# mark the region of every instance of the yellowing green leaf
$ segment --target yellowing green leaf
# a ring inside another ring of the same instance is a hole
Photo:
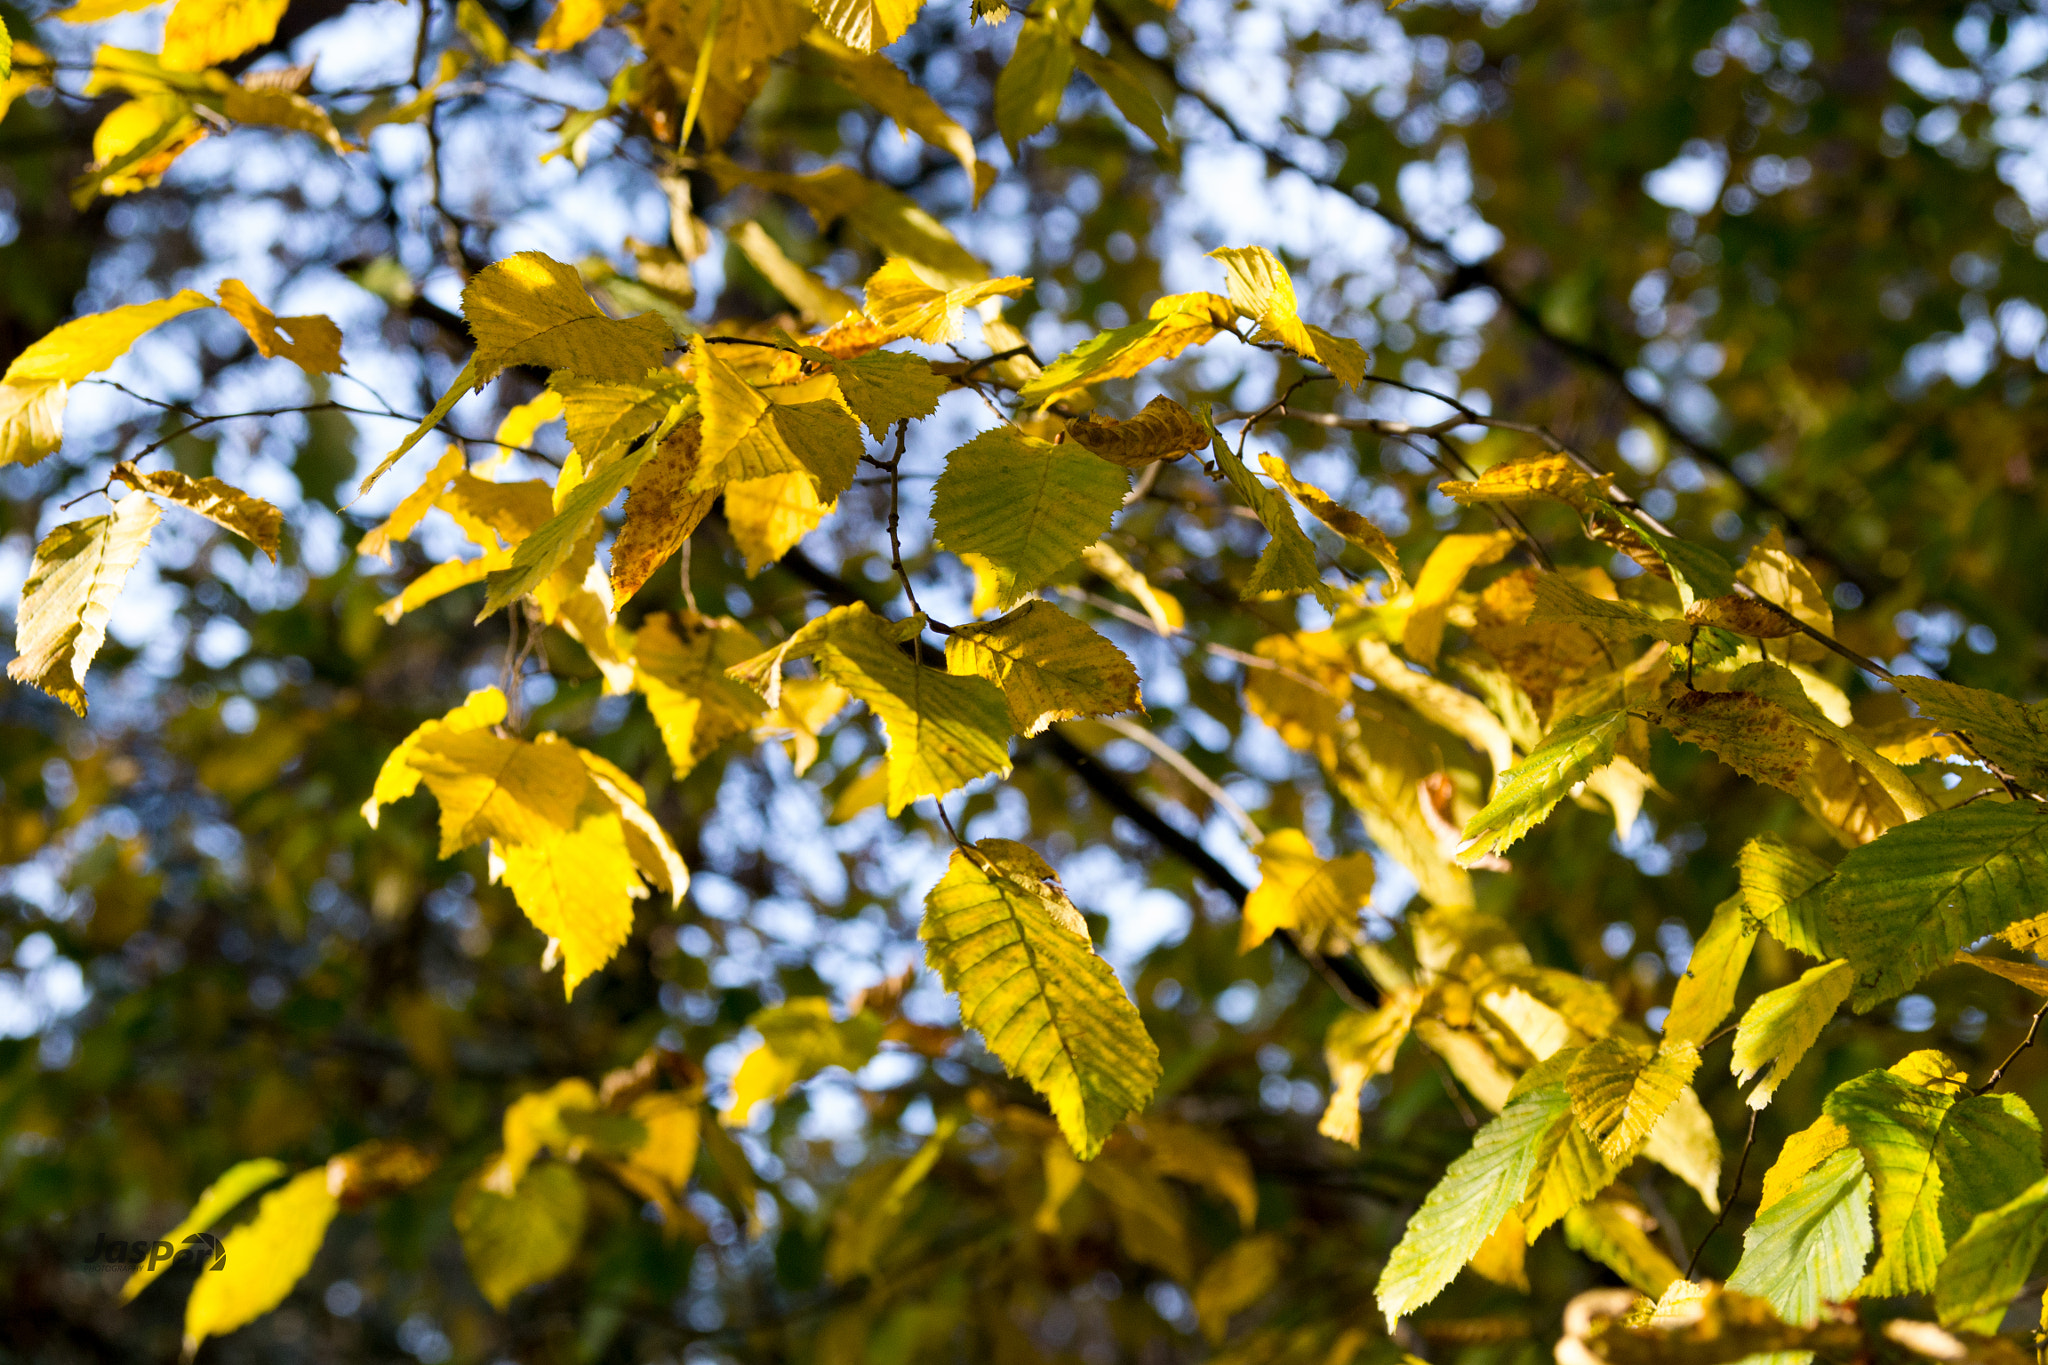
[[[85,675],[103,641],[112,604],[140,556],[161,513],[149,498],[133,493],[116,504],[113,513],[58,525],[38,546],[23,588],[17,617],[16,656],[6,671],[14,681],[28,683],[62,700],[82,717],[86,712]]]
[[[1278,1281],[1283,1257],[1281,1238],[1273,1232],[1240,1239],[1210,1263],[1194,1286],[1192,1300],[1201,1330],[1212,1345],[1220,1345],[1227,1333],[1231,1318],[1260,1301]]]
[[[629,482],[624,522],[611,550],[613,601],[622,607],[640,588],[650,575],[690,537],[717,499],[716,492],[689,492],[700,458],[700,427],[694,421],[678,427],[661,441],[656,451]]]
[[[1032,600],[996,621],[958,626],[946,645],[947,671],[956,675],[982,677],[1002,688],[1015,732],[1028,737],[1041,733],[1054,721],[1143,709],[1137,673],[1127,658],[1108,640],[1048,602]]]
[[[1787,1140],[1778,1157],[1766,1174],[1760,1195],[1759,1214],[1793,1192],[1806,1175],[1829,1156],[1849,1145],[1849,1130],[1824,1113],[1813,1123]]]
[[[1467,823],[1462,836],[1472,842],[1458,855],[1461,862],[1471,863],[1513,844],[1548,815],[1572,788],[1613,758],[1616,744],[1625,731],[1629,714],[1619,710],[1562,719],[1524,761],[1502,775],[1493,799]]]
[[[487,1189],[474,1179],[457,1193],[452,1216],[472,1274],[485,1298],[501,1311],[520,1290],[559,1274],[572,1261],[583,1234],[588,1198],[573,1169],[558,1163],[545,1163],[527,1172],[510,1197]]]
[[[1771,699],[1746,691],[1711,692],[1678,687],[1656,714],[1656,719],[1678,739],[1706,750],[1739,773],[1796,795],[1809,764],[1810,736],[1797,719]]]
[[[1827,922],[1824,897],[1807,895],[1831,875],[1833,868],[1810,853],[1789,844],[1775,834],[1767,832],[1747,842],[1737,856],[1743,909],[1789,948],[1823,960],[1840,955]]]
[[[1688,1041],[1672,1038],[1655,1052],[1612,1036],[1594,1042],[1579,1054],[1565,1082],[1576,1119],[1609,1161],[1622,1162],[1649,1134],[1690,1081],[1700,1062],[1698,1047]]]
[[[1072,56],[1081,69],[1110,99],[1119,112],[1150,139],[1161,151],[1172,152],[1173,143],[1166,121],[1166,112],[1153,92],[1124,65],[1111,57],[1099,54],[1076,41],[1072,46]]]
[[[285,1174],[287,1167],[268,1157],[240,1162],[225,1172],[203,1191],[186,1217],[160,1239],[185,1253],[187,1240],[208,1231],[247,1197]],[[123,1285],[120,1295],[121,1302],[129,1302],[168,1268],[172,1262],[139,1264]]]
[[[957,554],[980,554],[992,564],[998,583],[998,606],[1004,609],[1048,582],[1108,530],[1129,486],[1129,473],[1078,450],[1051,444],[1006,426],[987,431],[950,453],[934,491],[933,517],[940,545]]]
[[[2038,1181],[1999,1207],[1978,1214],[1963,1235],[1952,1242],[1938,1270],[1934,1297],[1941,1322],[1985,1335],[1997,1332],[2009,1308],[2021,1293],[2044,1246],[2048,1246],[2048,1179]]]
[[[2039,912],[2043,886],[2048,884],[2048,822],[2033,803],[1980,801],[1903,824],[1847,854],[1818,894],[1826,896],[1826,916],[1836,941],[1855,968],[1855,1006],[1861,1010],[1902,991],[1950,959],[1955,950]]]
[[[750,688],[726,675],[726,670],[759,652],[759,641],[730,619],[674,618],[658,613],[645,618],[635,640],[636,687],[644,692],[679,781],[721,742],[751,729],[764,712],[760,699]]]
[[[558,944],[563,965],[565,998],[572,995],[576,986],[610,960],[629,937],[633,921],[632,899],[643,894],[638,867],[627,845],[625,825],[618,811],[591,786],[569,820],[529,840],[503,844],[500,878],[534,926]],[[436,772],[429,767],[428,780],[431,786]]]
[[[1805,565],[1789,553],[1781,530],[1774,525],[1749,551],[1736,577],[1766,600],[1790,612],[1796,618],[1828,637],[1834,634],[1833,612],[1826,594]],[[1794,659],[1814,659],[1825,657],[1825,648],[1813,640],[1791,639],[1784,649]]]
[[[895,334],[938,346],[957,340],[963,335],[963,310],[1000,296],[1018,296],[1032,281],[1013,276],[954,286],[919,269],[911,260],[892,257],[866,281],[864,311],[869,318]]]
[[[1823,1305],[1845,1299],[1856,1287],[1873,1244],[1869,1210],[1871,1182],[1855,1149],[1835,1151],[1801,1179],[1791,1191],[1759,1215],[1744,1236],[1744,1255],[1728,1282],[1728,1288],[1766,1300],[1784,1321],[1803,1326],[1818,1322]]]
[[[537,1157],[546,1150],[566,1157],[577,1142],[564,1116],[597,1110],[600,1101],[594,1088],[582,1078],[569,1078],[543,1090],[526,1093],[507,1106],[500,1123],[502,1149],[497,1159],[482,1174],[483,1188],[509,1196],[518,1186]]]
[[[509,365],[528,364],[621,383],[634,383],[661,364],[663,353],[675,343],[669,325],[653,312],[620,321],[608,317],[591,299],[574,268],[536,252],[523,252],[495,263],[471,277],[463,292],[463,313],[477,344],[474,382],[479,384]]]
[[[551,376],[549,393],[555,397],[559,414],[564,418],[566,433],[586,470],[598,466],[614,452],[624,449],[653,428],[694,393],[691,385],[680,376],[666,371],[649,374],[635,383],[618,383],[559,372]]]
[[[1215,461],[1241,499],[1255,512],[1271,536],[1243,590],[1247,597],[1282,596],[1310,590],[1327,608],[1335,609],[1335,594],[1321,578],[1313,544],[1301,529],[1286,495],[1259,483],[1212,425],[1211,448]]]
[[[1338,952],[1347,949],[1359,933],[1359,915],[1369,901],[1374,883],[1374,867],[1370,853],[1353,853],[1328,861],[1318,857],[1306,834],[1297,829],[1277,829],[1257,845],[1262,880],[1244,902],[1239,951],[1245,953],[1281,929],[1293,931],[1306,952]]]
[[[1263,471],[1316,518],[1351,544],[1364,551],[1387,571],[1392,591],[1398,593],[1406,587],[1397,551],[1384,532],[1363,516],[1338,503],[1322,490],[1297,479],[1278,456],[1262,453],[1260,460]]]
[[[660,440],[656,438],[608,464],[592,476],[579,483],[561,503],[559,513],[518,543],[507,566],[490,574],[486,599],[477,619],[481,621],[501,607],[541,587],[581,547],[595,538],[603,511],[660,448]]]
[[[1900,676],[1894,684],[1916,703],[1922,715],[1947,730],[1966,733],[1979,753],[2033,791],[2048,789],[2048,704],[2026,705],[2001,694],[1929,678]]]
[[[166,21],[160,59],[167,71],[196,71],[218,65],[272,39],[289,0],[178,0]]]
[[[1166,296],[1153,304],[1146,320],[1102,331],[1060,357],[1019,389],[1020,401],[1045,406],[1092,384],[1135,375],[1154,362],[1176,358],[1189,346],[1207,342],[1230,327],[1235,317],[1229,300],[1210,292]]]
[[[1134,418],[1118,420],[1086,416],[1069,423],[1066,437],[1111,463],[1134,469],[1201,450],[1209,443],[1208,429],[1194,415],[1166,396],[1158,395]]]
[[[1239,314],[1257,324],[1254,340],[1272,340],[1325,365],[1340,383],[1355,389],[1362,383],[1370,356],[1357,342],[1338,337],[1301,320],[1293,281],[1285,267],[1267,248],[1255,247],[1217,249],[1207,254],[1226,264],[1230,301]]]
[[[0,384],[0,463],[34,463],[57,448],[61,440],[61,417],[66,385],[112,366],[142,335],[163,322],[193,310],[212,306],[212,301],[196,291],[184,290],[171,298],[151,303],[129,305],[75,319],[58,327],[24,349],[9,366]]]
[[[1641,1151],[1642,1157],[1657,1163],[1692,1187],[1710,1211],[1718,1213],[1722,1207],[1719,1191],[1722,1151],[1712,1122],[1692,1086],[1682,1088],[1674,1102],[1652,1129]]]
[[[1543,497],[1555,499],[1584,512],[1592,505],[1605,499],[1597,482],[1564,455],[1552,455],[1509,461],[1489,467],[1474,481],[1448,481],[1438,484],[1438,491],[1466,506],[1486,502],[1517,502]]]
[[[1744,1084],[1761,1071],[1765,1075],[1747,1099],[1750,1107],[1757,1110],[1767,1106],[1774,1092],[1806,1053],[1855,985],[1855,972],[1848,962],[1834,961],[1808,970],[1797,981],[1760,996],[1745,1013],[1734,1040],[1731,1068],[1738,1082]]]
[[[225,1265],[200,1275],[187,1303],[184,1328],[184,1347],[188,1360],[203,1339],[231,1332],[278,1306],[308,1270],[340,1205],[330,1188],[325,1165],[304,1171],[260,1201],[253,1219],[227,1233],[221,1246]]]
[[[1044,1095],[1073,1151],[1085,1159],[1094,1157],[1116,1125],[1145,1108],[1160,1076],[1157,1050],[1111,967],[1095,954],[1085,921],[1060,889],[1052,868],[1030,849],[1008,840],[985,840],[954,853],[945,876],[929,895],[920,931],[930,963],[960,1000],[963,1022],[978,1031],[1006,1069]]]
[[[1744,898],[1735,895],[1718,906],[1706,932],[1699,939],[1686,968],[1675,988],[1663,1031],[1665,1038],[1702,1045],[1717,1031],[1732,1008],[1736,993],[1755,941],[1759,923],[1747,912]]]
[[[872,53],[890,45],[905,32],[917,16],[924,0],[810,0],[811,5],[826,28],[840,41],[861,53]]]
[[[1592,595],[1560,573],[1540,572],[1533,583],[1535,601],[1527,620],[1532,624],[1552,623],[1576,625],[1604,638],[1625,641],[1648,635],[1677,644],[1684,644],[1691,630],[1683,621],[1654,618],[1630,604]]]
[[[913,354],[881,351],[833,363],[832,371],[847,404],[878,441],[898,422],[929,416],[950,386],[948,379],[933,372],[929,361]]]
[[[610,15],[624,6],[616,0],[558,0],[534,41],[535,47],[541,51],[564,52],[571,50],[593,35]]]
[[[1062,20],[1050,7],[1041,7],[1041,13],[1026,15],[1012,53],[996,82],[993,108],[996,127],[1014,154],[1019,143],[1049,125],[1056,117],[1074,67],[1074,45]]]
[[[2015,1096],[1967,1095],[1953,1075],[1942,1074],[1929,1083],[1916,1083],[1894,1071],[1869,1072],[1837,1088],[1826,1100],[1826,1113],[1846,1129],[1873,1181],[1880,1255],[1859,1292],[1875,1298],[1931,1291],[1951,1240],[1960,1239],[1976,1217],[2006,1203],[2043,1177],[2040,1125],[2026,1103]]]
[[[801,997],[752,1015],[747,1025],[761,1034],[763,1042],[743,1059],[732,1080],[730,1098],[720,1117],[727,1124],[744,1124],[756,1103],[778,1101],[789,1089],[832,1065],[856,1072],[872,1058],[882,1038],[883,1022],[871,1012],[861,1011],[844,1021],[834,1020],[830,1001],[823,997]]]
[[[1398,1319],[1435,1299],[1505,1218],[1514,1213],[1537,1172],[1546,1146],[1553,1146],[1559,1129],[1571,1126],[1570,1104],[1561,1076],[1513,1094],[1499,1114],[1476,1133],[1471,1149],[1454,1161],[1408,1223],[1377,1284],[1376,1298],[1391,1330]]]
[[[310,374],[336,374],[342,369],[340,329],[325,315],[313,315],[279,318],[262,305],[241,280],[224,280],[219,289],[220,306],[242,325],[263,357],[285,356]]]
[[[284,515],[275,506],[213,477],[195,479],[174,470],[141,473],[125,462],[115,466],[114,476],[137,489],[183,507],[251,541],[274,562],[277,556]]]
[[[1970,965],[2010,981],[2040,996],[2048,996],[2048,969],[2034,963],[2013,961],[1988,957],[1961,951],[1954,959],[1959,963]]]

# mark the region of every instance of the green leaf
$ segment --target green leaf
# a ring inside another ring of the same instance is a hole
[[[252,1193],[282,1177],[288,1168],[270,1157],[242,1161],[225,1172],[203,1191],[186,1217],[160,1239],[181,1250],[187,1239],[208,1230]],[[169,1260],[158,1264],[140,1263],[124,1284],[119,1297],[123,1303],[129,1302],[170,1266]]]
[[[1749,841],[1739,852],[1737,862],[1743,908],[1788,947],[1822,960],[1842,956],[1826,918],[1824,897],[1808,895],[1835,871],[1815,855],[1787,843],[1776,834],[1767,832]]]
[[[1229,300],[1213,293],[1200,292],[1163,297],[1150,307],[1147,319],[1097,333],[1059,357],[1018,391],[1021,402],[1043,406],[1094,383],[1134,376],[1156,361],[1175,359],[1189,346],[1206,343],[1227,329],[1235,319]]]
[[[1108,97],[1117,110],[1162,151],[1171,152],[1173,143],[1160,102],[1146,86],[1124,66],[1109,56],[1099,54],[1077,42],[1072,47],[1072,57],[1082,70]]]
[[[1286,494],[1259,482],[1211,424],[1212,451],[1217,464],[1245,504],[1251,508],[1272,536],[1242,591],[1247,598],[1312,591],[1327,609],[1335,610],[1336,595],[1322,579],[1313,544],[1303,532]]]
[[[23,588],[17,617],[16,658],[7,665],[8,678],[33,685],[68,704],[80,717],[86,714],[85,676],[102,643],[113,604],[162,514],[154,502],[141,494],[131,494],[116,504],[113,513],[56,526],[38,546]]]
[[[480,622],[502,607],[537,589],[569,558],[603,512],[661,446],[659,434],[626,455],[616,459],[572,489],[555,515],[516,546],[509,565],[488,575],[486,600],[476,619]]]
[[[920,932],[931,965],[960,1000],[963,1022],[978,1032],[1009,1073],[1029,1083],[1046,1099],[1069,1144],[1082,1159],[1093,1158],[1119,1122],[1143,1111],[1160,1079],[1158,1052],[1113,970],[1094,951],[1085,921],[1061,889],[1052,868],[1026,846],[999,838],[954,851],[945,876],[928,896]]]
[[[325,1165],[302,1172],[260,1201],[254,1218],[230,1231],[222,1241],[223,1267],[201,1274],[187,1302],[184,1331],[185,1358],[189,1360],[203,1339],[233,1331],[278,1306],[308,1270],[340,1205],[330,1188]]]
[[[1040,734],[1054,721],[1143,709],[1136,669],[1113,643],[1049,602],[1034,599],[996,621],[957,626],[946,647],[946,664],[950,674],[983,677],[1002,688],[1016,733],[1028,737]]]
[[[1922,1084],[1890,1071],[1876,1071],[1843,1084],[1828,1097],[1824,1111],[1847,1129],[1875,1183],[1877,1227],[1882,1254],[1858,1293],[1882,1298],[1932,1290],[1950,1242],[1960,1238],[1976,1217],[2006,1203],[2044,1176],[2040,1124],[2023,1100],[2010,1095],[1968,1095],[1960,1072],[1945,1072]]]
[[[1797,981],[1758,997],[1743,1016],[1734,1041],[1731,1069],[1739,1084],[1745,1084],[1762,1069],[1770,1068],[1748,1098],[1749,1108],[1760,1109],[1767,1106],[1774,1092],[1807,1052],[1853,988],[1855,973],[1848,962],[1834,961],[1808,970]]]
[[[2009,1307],[2023,1290],[2044,1247],[2048,1247],[2048,1179],[2039,1180],[2003,1205],[1976,1215],[1965,1234],[1952,1243],[1936,1274],[1935,1301],[1941,1323],[1984,1334],[1996,1333]]]
[[[1015,157],[1018,144],[1054,121],[1074,67],[1073,44],[1063,23],[1055,15],[1026,16],[1011,56],[997,79],[993,107],[996,126]]]
[[[1666,536],[1652,530],[1642,521],[1624,508],[1608,504],[1609,509],[1650,545],[1669,569],[1683,606],[1691,607],[1694,602],[1732,595],[1735,590],[1735,567],[1716,551],[1693,542]]]
[[[1378,1282],[1375,1296],[1391,1330],[1400,1317],[1431,1302],[1472,1258],[1502,1220],[1514,1212],[1537,1171],[1546,1146],[1553,1149],[1561,1130],[1571,1126],[1570,1100],[1561,1074],[1512,1096],[1499,1114],[1476,1133],[1471,1149],[1454,1161],[1407,1225]]]
[[[471,1273],[484,1297],[501,1311],[520,1290],[559,1274],[573,1258],[583,1235],[588,1200],[580,1180],[569,1166],[550,1161],[527,1170],[510,1196],[494,1193],[474,1178],[457,1193],[452,1215]]]
[[[929,416],[950,386],[948,379],[935,373],[924,357],[900,352],[878,351],[865,356],[833,362],[832,372],[848,405],[878,441],[898,422]]]
[[[1830,931],[1856,969],[1855,1008],[1862,1010],[1901,992],[1948,961],[1958,949],[2037,912],[2048,896],[2048,821],[2033,803],[1981,801],[1902,824],[1848,853],[1823,888]]]
[[[2038,792],[2048,788],[2048,704],[2027,705],[1998,693],[1962,686],[1936,679],[1902,676],[1893,680],[1898,689],[1916,703],[1922,715],[1945,729],[1966,733],[1979,753],[2027,787]]]
[[[1578,782],[1613,759],[1616,744],[1627,728],[1628,714],[1624,709],[1583,716],[1567,717],[1556,724],[1524,761],[1502,775],[1493,799],[1466,824],[1462,837],[1471,842],[1458,855],[1461,862],[1469,864],[1508,847],[1543,820]]]
[[[1675,987],[1670,1012],[1664,1023],[1663,1037],[1702,1045],[1720,1026],[1730,1010],[1756,938],[1759,923],[1746,912],[1743,899],[1736,895],[1718,905],[1708,928],[1697,943],[1685,971]]]
[[[1071,445],[1055,445],[1006,426],[987,431],[950,453],[934,491],[933,516],[939,543],[954,554],[978,554],[990,561],[997,584],[998,608],[1006,608],[1048,582],[1107,532],[1129,488],[1130,473]]]
[[[1822,1305],[1844,1300],[1856,1287],[1873,1244],[1869,1209],[1872,1187],[1859,1152],[1844,1148],[1833,1153],[1804,1176],[1789,1194],[1762,1211],[1744,1235],[1744,1254],[1726,1287],[1763,1299],[1788,1323],[1809,1326],[1819,1321]]]
[[[1637,1148],[1675,1102],[1700,1065],[1699,1049],[1690,1041],[1672,1038],[1655,1052],[1612,1035],[1585,1047],[1574,1063],[1565,1081],[1575,1117],[1606,1159],[1618,1163]]]

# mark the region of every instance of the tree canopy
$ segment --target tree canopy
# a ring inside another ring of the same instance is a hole
[[[2048,267],[2048,13],[2033,3],[1472,0],[1166,6],[1146,0],[90,0],[36,14],[0,4],[0,593],[12,607],[0,761],[0,1358],[490,1362],[1757,1362],[2033,1359],[2048,1222],[2037,1033],[2048,1008]]]

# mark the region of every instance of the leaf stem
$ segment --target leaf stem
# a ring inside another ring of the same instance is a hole
[[[1741,1188],[1748,1160],[1755,1141],[1757,1124],[1761,1109],[1752,1109],[1747,1134],[1738,1162],[1733,1183],[1719,1213],[1695,1246],[1682,1277],[1689,1281],[1707,1243],[1723,1224],[1732,1208]]]

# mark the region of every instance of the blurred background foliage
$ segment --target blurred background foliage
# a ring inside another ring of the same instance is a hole
[[[21,686],[0,693],[0,1359],[169,1358],[181,1294],[161,1288],[116,1312],[113,1280],[83,1262],[96,1236],[158,1236],[221,1169],[253,1155],[305,1166],[373,1136],[408,1139],[444,1157],[426,1184],[338,1222],[308,1279],[282,1310],[206,1349],[215,1360],[1188,1360],[1209,1358],[1191,1286],[1242,1230],[1216,1189],[1147,1177],[1180,1230],[1178,1267],[1095,1191],[1049,1236],[1032,1223],[1045,1178],[1001,1107],[1031,1101],[976,1047],[828,1072],[707,1152],[680,1231],[594,1182],[588,1234],[569,1271],[494,1313],[472,1284],[449,1223],[454,1190],[494,1149],[505,1104],[562,1077],[596,1078],[658,1044],[729,1078],[756,1009],[798,995],[851,996],[921,962],[915,919],[945,851],[915,811],[893,821],[848,789],[881,750],[871,725],[842,722],[806,781],[777,746],[728,745],[678,783],[644,706],[607,696],[581,650],[551,635],[522,667],[534,728],[558,728],[637,774],[697,878],[681,912],[643,907],[629,947],[566,1003],[539,965],[539,940],[473,851],[439,862],[423,805],[367,828],[357,808],[396,741],[508,667],[505,630],[454,596],[387,626],[375,609],[428,560],[406,547],[392,567],[353,553],[384,509],[346,501],[401,424],[319,409],[214,425],[165,447],[188,474],[219,473],[288,508],[282,565],[208,529],[166,524],[116,617],[87,722]],[[780,64],[726,150],[746,165],[800,171],[839,161],[917,198],[995,269],[1037,280],[1009,314],[1045,357],[1177,290],[1217,287],[1203,250],[1260,241],[1289,260],[1311,317],[1370,346],[1379,372],[1566,433],[1681,533],[1739,550],[1776,525],[1823,578],[1846,643],[1889,664],[2031,699],[2042,696],[2048,519],[2039,462],[2048,415],[2048,14],[2032,4],[1838,0],[1351,4],[1099,1],[1091,39],[1128,60],[1170,110],[1175,146],[1161,154],[1078,82],[1053,129],[1008,152],[988,112],[1017,24],[984,25],[939,2],[888,53],[970,130],[1001,176],[976,209],[960,166],[820,79],[804,50]],[[0,350],[10,356],[66,316],[229,276],[344,325],[351,374],[424,409],[461,364],[458,269],[531,247],[633,273],[625,237],[666,245],[679,192],[712,228],[691,318],[766,318],[784,306],[723,230],[756,217],[794,258],[851,287],[880,262],[868,245],[756,190],[658,178],[638,115],[599,125],[573,155],[541,161],[564,109],[597,107],[629,44],[611,29],[573,53],[467,76],[439,107],[438,214],[420,126],[383,127],[351,158],[263,129],[207,140],[145,194],[72,203],[107,98],[80,93],[94,35],[6,3],[0,14],[59,63],[58,89],[22,93],[0,124]],[[1285,1271],[1219,1350],[1262,1361],[1374,1358],[1370,1285],[1409,1211],[1469,1140],[1470,1109],[1422,1048],[1369,1088],[1358,1152],[1316,1136],[1329,1085],[1320,1045],[1342,1002],[1277,943],[1242,956],[1229,888],[1100,798],[1044,741],[1021,741],[1013,779],[966,801],[966,834],[1027,837],[1046,851],[1132,990],[1167,1061],[1164,1110],[1220,1130],[1250,1159],[1260,1229],[1284,1238]],[[1480,887],[1543,963],[1598,978],[1653,1024],[1753,833],[1827,844],[1797,803],[1663,739],[1644,815],[1622,836],[1604,810],[1565,808]],[[1246,714],[1239,667],[1111,620],[1102,625],[1141,667],[1151,729],[1266,826],[1298,825],[1338,852],[1369,845],[1319,767]],[[1760,1124],[1767,1155],[1846,1077],[1930,1045],[1982,1070],[2024,1032],[2030,999],[1957,969],[1874,1015],[1838,1019]],[[417,53],[468,45],[451,8],[298,0],[252,70],[315,60],[314,89],[346,106],[409,90]],[[9,601],[57,508],[181,419],[113,387],[83,385],[61,456],[0,471],[0,583]],[[1566,1298],[1613,1277],[1552,1237],[1531,1252],[1528,1295],[1466,1276],[1400,1346],[1433,1361],[1544,1360]],[[1392,533],[1414,569],[1442,531],[1486,522],[1431,491],[1440,475],[1408,444],[1288,422],[1271,428],[1297,468]],[[1190,638],[1242,650],[1292,621],[1224,585],[1217,552],[1260,542],[1213,503],[1148,507],[1119,528],[1188,613]],[[331,393],[260,359],[229,320],[208,315],[147,340],[112,375],[130,390],[213,412],[308,407]],[[1255,878],[1239,829],[1202,787],[1111,730],[1082,728],[1119,784],[1242,881]],[[865,1273],[832,1264],[835,1209],[894,1173],[941,1123],[964,1125]],[[698,534],[687,572],[705,608],[798,621],[816,584],[787,563],[751,578],[716,518]],[[883,601],[894,590],[868,487],[803,545],[807,561]],[[1273,355],[1212,347],[1174,372],[1176,393],[1255,407],[1292,373]],[[1711,1222],[1694,1193],[1660,1175],[1640,1193],[1676,1250]],[[911,560],[940,616],[971,593],[967,572],[912,531]],[[1713,1052],[1699,1086],[1725,1140],[1747,1117]],[[456,412],[478,437],[523,393],[516,376]],[[944,447],[935,436],[906,457],[908,499],[920,508]],[[1412,889],[1384,859],[1374,917],[1397,922]],[[546,12],[484,2],[491,19],[528,46]],[[1382,389],[1370,412],[1432,422],[1443,406]],[[945,1024],[951,1005],[926,976],[905,1001],[911,1018]],[[1842,671],[1863,721],[1904,707]],[[2022,1058],[2013,1088],[2048,1101],[2048,1062]],[[1740,1247],[1732,1230],[1707,1245],[1702,1271],[1725,1276]],[[96,34],[133,47],[159,18],[140,13]],[[672,607],[683,589],[671,564],[638,601]],[[1780,985],[1798,968],[1762,949],[1751,982]]]

